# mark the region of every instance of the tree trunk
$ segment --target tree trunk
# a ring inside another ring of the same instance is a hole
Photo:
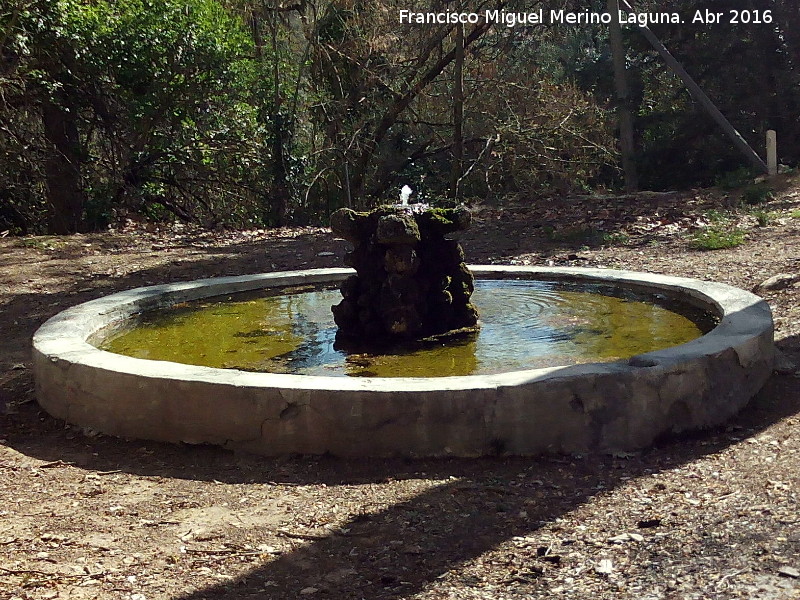
[[[272,135],[272,168],[273,174],[272,189],[270,195],[270,207],[273,221],[276,226],[283,226],[287,224],[289,199],[288,179],[286,169],[286,144],[290,133],[285,126],[283,115],[277,112],[271,116],[273,128]]]
[[[273,113],[271,117],[272,127],[272,170],[273,174],[272,189],[270,195],[270,210],[273,223],[278,226],[283,226],[287,224],[289,201],[288,176],[286,166],[286,148],[290,135],[285,118],[281,112],[283,101],[281,90],[281,80],[278,35],[278,15],[272,12],[270,22],[271,26],[273,74],[273,98],[272,107]]]
[[[619,0],[607,0],[607,10],[612,15],[609,33],[613,64],[616,93],[618,122],[619,122],[621,152],[626,191],[631,192],[638,190],[638,179],[636,167],[633,121],[633,117],[626,71],[626,56],[619,19]]]
[[[42,110],[43,125],[46,138],[52,146],[50,156],[46,159],[45,168],[47,187],[47,198],[50,212],[49,217],[49,232],[55,234],[75,233],[81,229],[85,200],[85,193],[81,181],[81,170],[82,154],[75,108],[67,105],[63,97],[55,101],[49,99],[45,100]]]
[[[453,136],[451,178],[451,196],[453,200],[458,200],[459,194],[459,182],[462,174],[463,152],[464,148],[463,131],[464,99],[464,81],[463,76],[464,54],[464,24],[459,24],[456,28],[456,35],[454,65],[453,110]]]

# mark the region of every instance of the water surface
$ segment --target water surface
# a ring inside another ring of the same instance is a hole
[[[125,329],[112,332],[99,345],[102,349],[134,357],[241,370],[330,376],[429,377],[488,374],[532,368],[590,362],[612,361],[684,343],[712,329],[713,319],[697,310],[654,295],[646,295],[606,285],[520,280],[478,280],[473,300],[480,313],[482,327],[479,333],[436,343],[381,350],[345,349],[336,343],[336,328],[329,308],[342,298],[336,289],[268,290],[189,303],[137,316]]]

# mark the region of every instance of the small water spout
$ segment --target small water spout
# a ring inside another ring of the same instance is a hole
[[[408,185],[404,185],[401,189],[400,194],[400,205],[404,206],[408,206],[408,201],[413,192],[412,188]]]

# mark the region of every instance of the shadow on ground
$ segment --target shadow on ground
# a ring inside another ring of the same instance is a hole
[[[516,536],[526,536],[604,493],[635,478],[672,469],[735,444],[800,411],[800,386],[794,377],[774,376],[749,406],[724,429],[666,440],[638,456],[495,458],[472,460],[339,460],[331,457],[271,459],[231,453],[222,449],[119,440],[103,436],[87,438],[44,415],[33,405],[25,405],[18,414],[4,416],[7,444],[21,453],[44,460],[69,462],[78,467],[100,471],[119,470],[138,475],[213,481],[229,484],[360,485],[412,478],[437,479],[443,483],[406,501],[373,512],[368,505],[341,528],[323,536],[298,536],[302,545],[237,579],[181,596],[182,600],[257,598],[297,598],[306,587],[317,589],[313,597],[387,599],[407,598],[442,578],[457,577],[449,572]],[[546,566],[535,547],[527,557],[523,551],[509,554],[514,586],[532,584]],[[456,581],[461,587],[470,588],[469,577]],[[637,528],[637,517],[632,515],[628,528]]]
[[[631,479],[675,468],[739,442],[800,411],[800,381],[790,376],[774,376],[751,404],[727,428],[689,437],[667,440],[640,455],[624,457],[591,457],[497,458],[474,460],[378,460],[346,461],[328,457],[273,459],[234,454],[220,449],[118,440],[106,437],[89,438],[42,413],[32,401],[30,374],[25,370],[1,384],[8,404],[23,395],[23,404],[0,413],[0,434],[5,444],[26,455],[49,461],[63,461],[85,469],[237,484],[295,484],[358,485],[422,477],[444,482],[406,501],[373,512],[367,506],[345,526],[325,536],[299,540],[303,545],[237,579],[182,596],[182,600],[260,598],[298,598],[303,587],[314,586],[314,597],[381,599],[401,599],[421,591],[463,564],[494,549],[515,536],[526,536]],[[258,244],[221,249],[217,256],[181,265],[164,265],[98,284],[96,279],[78,280],[62,292],[20,295],[5,307],[0,323],[17,350],[3,357],[1,368],[20,360],[34,330],[48,317],[70,305],[112,292],[154,282],[297,268],[298,253],[309,268],[341,264],[339,255],[324,263],[307,250],[309,240],[285,242],[285,259],[274,253],[268,259]],[[541,575],[543,564],[535,547],[526,561],[522,552],[510,556],[514,582],[525,585]],[[10,313],[24,316],[13,322],[6,320]],[[784,346],[796,348],[796,340],[785,340]],[[468,589],[472,582],[466,579],[458,583]]]

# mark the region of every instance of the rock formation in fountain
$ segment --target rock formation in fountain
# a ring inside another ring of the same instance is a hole
[[[393,339],[418,340],[456,332],[478,330],[478,314],[470,299],[474,286],[474,278],[464,262],[464,253],[458,242],[444,236],[469,228],[472,214],[464,207],[441,209],[418,205],[403,206],[397,205],[380,207],[370,212],[357,212],[350,209],[340,209],[331,215],[331,226],[334,232],[352,243],[354,247],[347,257],[357,274],[349,277],[341,285],[343,300],[331,308],[340,334],[357,341],[376,342]]]

